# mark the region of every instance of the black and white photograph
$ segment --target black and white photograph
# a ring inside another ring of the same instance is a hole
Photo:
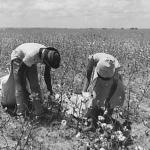
[[[150,0],[0,0],[0,150],[150,150]]]

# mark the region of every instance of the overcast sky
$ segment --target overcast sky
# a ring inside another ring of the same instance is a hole
[[[150,28],[150,0],[0,0],[0,27],[51,27],[84,28],[115,27],[113,28],[127,27]]]

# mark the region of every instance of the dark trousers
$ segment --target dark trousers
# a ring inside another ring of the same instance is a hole
[[[27,80],[28,80],[30,85],[31,93],[35,93],[38,94],[38,100],[33,100],[33,105],[34,103],[35,109],[36,111],[40,111],[41,109],[40,103],[41,99],[41,95],[40,88],[38,81],[38,76],[37,67],[36,65],[32,65],[31,67],[26,66],[20,59],[16,59],[11,62],[11,70],[13,74],[14,78],[15,88],[15,92],[17,108],[18,108],[19,112],[23,112],[25,111],[25,107],[29,104],[29,94],[26,88],[27,84]]]

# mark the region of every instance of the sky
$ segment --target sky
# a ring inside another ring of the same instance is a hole
[[[150,28],[150,0],[0,0],[0,27],[41,27],[64,28],[104,28],[102,27],[111,28],[122,28],[120,27],[128,28],[132,27],[145,28]]]

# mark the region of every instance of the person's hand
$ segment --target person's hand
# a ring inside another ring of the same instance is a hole
[[[47,92],[48,100],[52,102],[53,101],[55,100],[55,96],[50,92]]]
[[[92,95],[91,94],[90,92],[83,92],[82,90],[82,94],[83,98],[87,99],[88,98]]]
[[[93,102],[92,96],[90,92],[83,92],[82,90],[82,96],[84,99],[85,104],[86,102],[86,107],[89,108],[92,106],[92,100]]]
[[[49,94],[49,97],[50,101],[53,101],[51,102],[55,101],[55,96],[53,94]]]

